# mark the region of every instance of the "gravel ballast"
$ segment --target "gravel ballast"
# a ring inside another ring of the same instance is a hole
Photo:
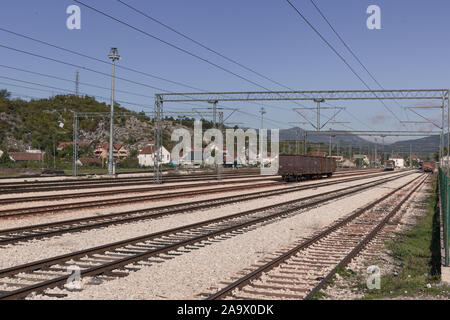
[[[317,231],[365,204],[378,198],[404,183],[416,177],[418,173],[409,176],[333,202],[257,228],[250,231],[178,256],[163,263],[144,267],[126,277],[105,282],[97,286],[86,286],[82,292],[70,292],[68,298],[73,299],[200,299],[199,293],[210,292],[211,287],[223,286],[219,282],[227,280],[241,270],[250,266],[269,254]],[[257,201],[258,205],[251,201],[229,207],[172,217],[149,222],[108,228],[104,230],[91,231],[76,235],[69,235],[53,239],[35,242],[0,250],[0,257],[9,256],[12,261],[2,261],[3,267],[29,261],[29,257],[23,257],[27,252],[33,256],[32,260],[37,260],[38,256],[55,255],[69,251],[82,249],[87,244],[110,242],[112,236],[115,242],[120,239],[111,235],[136,236],[142,231],[153,232],[176,226],[196,222],[201,216],[211,218],[222,215],[224,210],[228,214],[274,203],[274,199],[269,198]],[[316,190],[309,190],[301,195],[315,194]],[[281,197],[277,197],[275,201],[281,201]],[[296,198],[293,194],[285,196]],[[283,197],[283,201],[290,200]]]

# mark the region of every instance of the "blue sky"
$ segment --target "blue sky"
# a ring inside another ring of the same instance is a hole
[[[289,87],[299,90],[344,89],[364,89],[363,85],[338,58],[298,16],[285,0],[197,0],[193,1],[173,0],[159,1],[123,0],[130,4],[213,49]],[[332,24],[382,85],[386,88],[450,88],[448,81],[450,66],[448,38],[450,3],[444,0],[421,1],[415,0],[379,1],[351,0],[342,1],[314,0]],[[137,32],[81,6],[82,30],[67,30],[66,25],[66,7],[76,2],[68,0],[16,0],[4,2],[0,17],[0,27],[105,60],[110,47],[118,47],[122,58],[118,64],[205,90],[218,91],[260,91],[261,88],[235,77]],[[220,58],[125,7],[115,0],[81,0],[86,3],[122,20],[207,59],[272,90],[284,90],[278,86]],[[402,130],[406,129],[384,109],[380,102],[336,102],[332,104],[348,108],[338,120],[352,122],[345,127],[334,125],[333,129],[380,130]],[[110,88],[110,78],[77,68],[59,64],[0,48],[1,64],[74,80],[76,70],[80,71],[80,81]],[[110,66],[67,53],[0,31],[1,44],[73,63],[109,74]],[[344,48],[308,0],[292,0],[295,5],[336,48],[375,90],[376,85]],[[127,101],[123,105],[137,111],[153,106],[153,94],[159,91],[117,79],[117,89],[134,92],[139,96],[117,92],[116,100]],[[298,106],[293,103],[270,103],[265,104],[268,127],[289,127],[289,122],[302,120],[291,109]],[[0,67],[0,76],[71,90],[74,84]],[[0,88],[7,88],[14,93],[38,97],[45,97],[57,93],[57,91],[0,77]],[[119,69],[117,76],[170,91],[191,92],[195,90]],[[381,30],[368,30],[366,26],[366,8],[374,3],[381,8]],[[237,112],[228,120],[254,126],[259,124],[259,119]],[[109,91],[81,85],[80,92],[109,98]],[[256,115],[260,105],[248,103],[228,103],[227,106],[237,107]],[[391,102],[388,106],[403,120],[418,119]],[[192,105],[165,105],[168,110],[191,110]],[[49,92],[17,87],[12,84],[45,90]],[[422,125],[410,129],[426,129]],[[314,113],[306,114],[313,120]],[[415,104],[414,100],[402,104]]]

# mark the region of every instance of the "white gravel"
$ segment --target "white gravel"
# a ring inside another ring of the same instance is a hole
[[[301,192],[226,206],[221,208],[162,218],[158,220],[149,221],[111,227],[99,230],[92,230],[76,234],[69,234],[45,240],[37,240],[19,245],[10,246],[0,249],[0,269],[82,249],[141,235],[217,217],[272,204],[276,201],[287,201],[300,196],[305,196],[317,193],[316,189],[309,189]],[[346,213],[363,204],[387,192],[393,187],[410,178],[403,178],[398,181],[392,182],[385,186],[375,188],[361,194],[337,201],[332,204],[315,209],[292,218],[284,220],[248,233],[241,236],[253,235],[258,240],[240,240],[225,251],[232,250],[230,259],[235,259],[236,251],[246,247],[241,253],[242,263],[254,262],[264,254],[293,241],[295,237],[302,236],[327,224]],[[335,190],[338,186],[320,187],[320,191]],[[223,265],[221,260],[225,257],[214,257],[208,261],[221,261],[219,265]],[[217,244],[193,252],[204,252]],[[242,264],[237,262],[232,267],[233,271],[235,266],[241,268]],[[268,233],[264,231],[266,227],[275,228]],[[348,184],[339,184],[339,189]],[[205,266],[201,270],[206,271]],[[359,181],[351,184],[361,183]],[[280,228],[275,226],[285,226]],[[222,273],[226,270],[218,271]]]
[[[249,267],[271,253],[313,233],[367,203],[389,192],[403,183],[410,180],[419,174],[408,176],[381,187],[377,187],[353,196],[345,198],[282,220],[272,223],[222,241],[213,243],[200,249],[185,253],[163,263],[146,266],[124,278],[120,278],[105,282],[98,286],[85,286],[82,292],[68,292],[68,299],[201,299],[200,293],[211,293],[211,287],[224,286],[220,281],[225,281],[234,276],[241,270]],[[76,247],[79,243],[74,239],[70,240],[66,239],[65,245]],[[46,251],[47,244],[41,241],[41,250]],[[182,219],[189,217],[184,214],[175,220]],[[264,199],[268,201],[273,204],[273,199]],[[3,250],[0,256],[5,256]],[[35,298],[49,298],[39,296]],[[62,249],[58,246],[55,250]]]
[[[226,194],[218,193],[199,195],[195,197],[185,198],[178,198],[160,201],[151,200],[149,201],[103,208],[85,209],[77,211],[71,211],[60,213],[26,217],[20,219],[0,220],[0,229],[6,229],[31,225],[38,224],[48,223],[67,220],[87,217],[133,210],[143,209],[167,205],[184,203],[193,201],[204,200],[226,196],[242,195],[243,191],[241,190],[231,192],[227,192]],[[324,191],[332,190],[346,186],[358,184],[363,182],[363,180],[358,180],[360,181],[342,183],[334,186],[325,187]],[[300,183],[300,186],[319,183],[324,183],[340,178],[331,178],[333,179],[313,180]],[[282,185],[271,187],[267,187],[248,190],[251,192],[274,190],[285,188],[286,187]],[[293,197],[300,195],[301,196],[306,194],[306,190],[296,193],[292,193]],[[366,180],[368,181],[374,181],[378,179],[377,177],[372,178]],[[289,187],[296,185],[293,183],[288,185]],[[291,197],[288,193],[287,197]],[[258,200],[257,203],[262,200]]]

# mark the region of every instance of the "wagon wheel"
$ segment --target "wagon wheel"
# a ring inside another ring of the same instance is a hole
[[[302,180],[302,175],[297,175],[296,177],[296,181],[299,182]]]

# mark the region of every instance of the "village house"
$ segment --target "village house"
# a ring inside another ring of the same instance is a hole
[[[45,156],[45,152],[39,152],[41,153],[33,152],[10,152],[9,155],[11,160],[15,162],[37,161],[43,161]]]
[[[402,168],[406,167],[405,166],[405,162],[404,158],[397,154],[396,154],[389,158],[389,160],[393,160],[395,164],[395,167]]]
[[[143,148],[139,150],[138,156],[139,166],[144,167],[154,166],[155,154],[155,146],[153,141],[149,141]],[[161,146],[160,153],[161,160],[161,164],[169,164],[171,161],[171,156],[169,151],[163,146]]]
[[[108,159],[109,157],[109,143],[101,143],[95,148],[94,153],[95,157],[103,159]],[[114,159],[122,160],[126,158],[128,155],[128,151],[123,145],[119,144],[114,144],[113,147],[113,155]]]
[[[354,162],[347,158],[343,158],[343,160],[340,165],[341,167],[346,168],[354,168],[356,166]]]

